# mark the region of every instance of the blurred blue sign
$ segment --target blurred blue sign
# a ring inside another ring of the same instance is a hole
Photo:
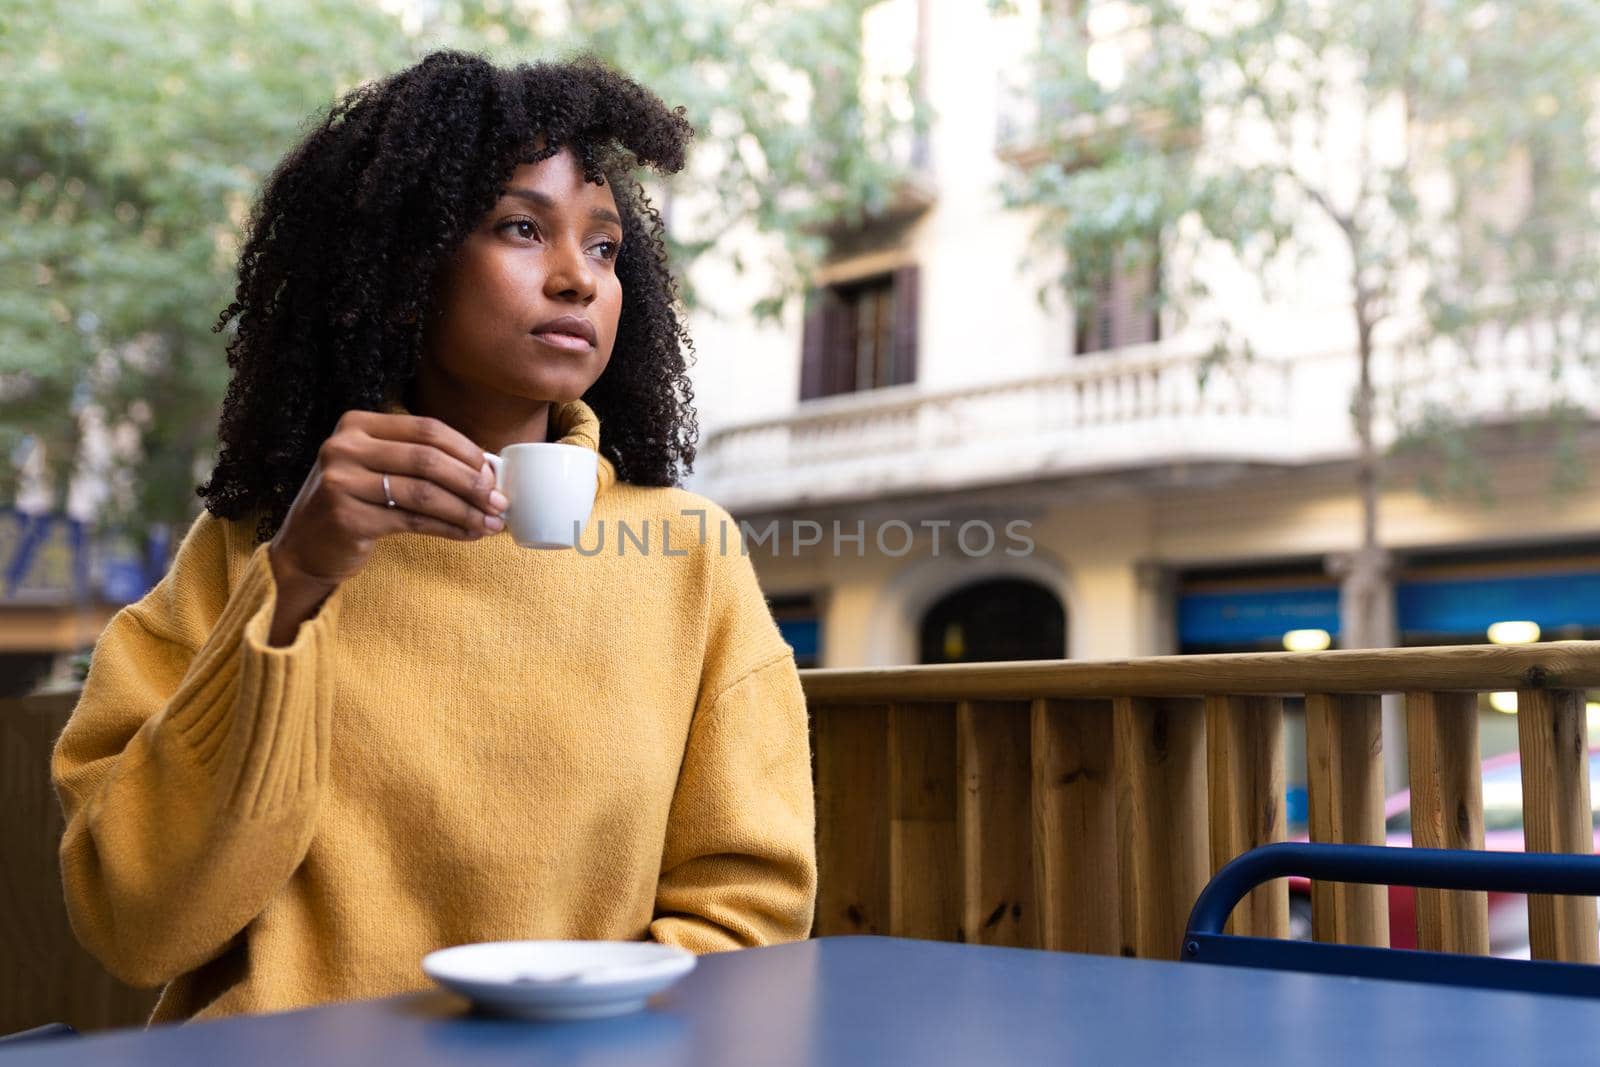
[[[1519,576],[1440,580],[1413,580],[1400,583],[1396,594],[1401,633],[1482,635],[1491,623],[1509,620],[1535,621],[1544,631],[1566,626],[1600,627],[1600,571]]]
[[[1250,644],[1281,639],[1287,631],[1299,629],[1321,629],[1336,637],[1339,632],[1339,591],[1334,585],[1296,588],[1195,593],[1182,594],[1178,599],[1178,637],[1182,645],[1219,645]]]

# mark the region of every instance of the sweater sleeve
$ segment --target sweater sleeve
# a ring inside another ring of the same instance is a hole
[[[204,514],[186,536],[171,570],[143,600],[118,612],[96,643],[82,695],[54,750],[52,772],[67,822],[59,854],[68,913],[77,938],[116,976],[137,987],[163,984],[219,955],[289,878],[309,847],[328,760],[333,689],[333,643],[340,593],[335,591],[285,648],[267,644],[277,595],[265,544],[253,549],[230,584],[226,526]]]
[[[782,642],[746,557],[737,555],[719,562],[723,590],[713,607],[702,701],[693,719],[670,815],[650,937],[700,953],[806,938],[812,925],[816,886],[815,823],[807,711],[792,653]]]

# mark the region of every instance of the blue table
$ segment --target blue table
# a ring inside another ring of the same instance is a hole
[[[302,1011],[19,1046],[0,1055],[0,1066],[226,1064],[243,1067],[289,1064],[474,1065],[671,1065],[685,1067],[943,1065],[1160,1063],[1173,1065],[1447,1063],[1453,1066],[1588,1063],[1600,1061],[1600,1001],[1321,976],[882,938],[833,938],[709,957],[646,1013],[610,1021],[535,1025],[470,1016],[463,1001],[439,992]]]

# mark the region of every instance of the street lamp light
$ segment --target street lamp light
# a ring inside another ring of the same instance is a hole
[[[1283,637],[1283,644],[1286,650],[1294,652],[1314,652],[1329,649],[1331,642],[1331,636],[1328,631],[1321,629],[1297,629],[1286,632]]]
[[[1488,640],[1492,643],[1502,645],[1528,644],[1537,642],[1540,637],[1540,626],[1534,621],[1500,621],[1489,625],[1487,632]]]

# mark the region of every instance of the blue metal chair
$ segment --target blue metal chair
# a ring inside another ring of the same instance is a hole
[[[50,1040],[77,1036],[77,1031],[64,1023],[52,1023],[7,1035],[0,1035],[0,1045],[6,1045],[28,1041]]]
[[[1272,879],[1296,875],[1324,881],[1518,893],[1600,896],[1600,856],[1539,853],[1496,852],[1323,844],[1285,843],[1259,847],[1226,864],[1202,891],[1191,913],[1180,959],[1185,961],[1498,989],[1600,997],[1600,966],[1546,961],[1515,960],[1446,953],[1329,944],[1223,934],[1228,915],[1250,890]]]

